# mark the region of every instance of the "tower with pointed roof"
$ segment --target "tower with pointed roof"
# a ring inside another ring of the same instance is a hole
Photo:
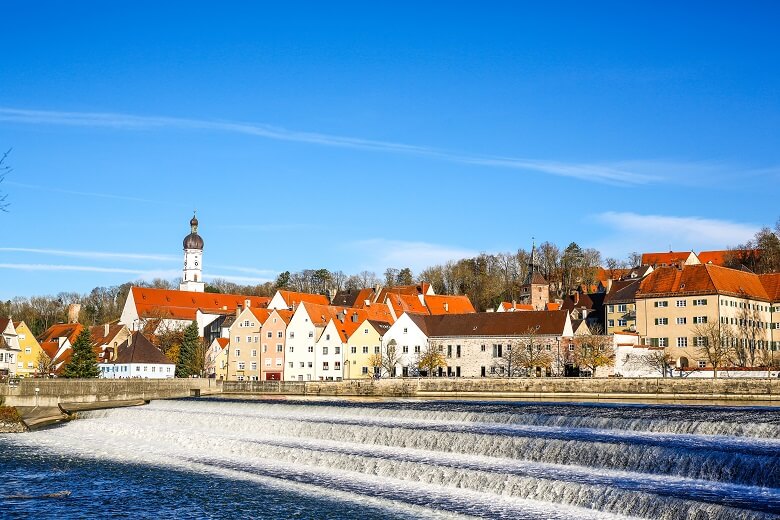
[[[183,239],[184,259],[183,275],[179,290],[183,291],[198,292],[204,292],[205,286],[202,275],[203,240],[198,233],[198,220],[194,214],[190,222],[191,232]]]
[[[532,249],[528,264],[528,271],[524,282],[520,289],[520,302],[524,304],[532,305],[535,310],[545,310],[550,300],[549,295],[549,283],[541,273],[536,257],[535,244],[535,240],[532,244]]]

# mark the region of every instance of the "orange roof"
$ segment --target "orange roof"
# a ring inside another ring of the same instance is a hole
[[[630,273],[632,269],[628,268],[622,268],[606,269],[602,267],[598,267],[596,275],[598,281],[605,285],[609,279],[618,280]]]
[[[266,307],[271,298],[264,297],[211,293],[206,293],[136,287],[132,287],[131,289],[137,312],[140,317],[162,317],[183,320],[195,320],[198,309],[220,309],[220,312],[235,312],[236,308],[244,305],[245,300],[249,300],[251,307]]]
[[[704,264],[710,263],[715,265],[724,266],[731,257],[738,261],[741,258],[752,257],[750,256],[757,257],[759,254],[759,250],[753,249],[741,249],[737,250],[701,251],[698,256],[699,260]]]
[[[726,268],[710,264],[684,266],[681,270],[674,267],[662,267],[657,269],[642,281],[636,295],[637,298],[644,298],[678,294],[723,294],[741,297],[748,297],[759,300],[769,301],[769,297],[758,275],[749,272]]]
[[[677,252],[671,252],[649,253],[642,254],[642,259],[641,261],[642,265],[663,266],[669,266],[681,264],[684,264],[691,254],[691,251]]]
[[[42,343],[54,341],[57,344],[57,338],[66,337],[72,345],[76,340],[76,339],[83,329],[82,325],[78,323],[71,323],[69,324],[56,324],[51,326],[38,337],[38,341]]]
[[[323,295],[289,291],[285,290],[280,290],[278,291],[284,300],[288,307],[297,306],[302,303],[305,302],[322,305],[327,305],[330,303],[327,297]]]
[[[271,311],[265,308],[258,308],[250,307],[250,311],[258,320],[261,325],[267,320],[271,313]]]
[[[366,319],[380,321],[388,322],[392,324],[395,320],[391,311],[388,305],[383,303],[376,303],[364,308],[360,309],[366,313]]]
[[[384,302],[387,296],[391,294],[413,296],[421,294],[425,295],[430,288],[430,284],[426,282],[422,282],[416,285],[411,285],[388,287],[384,287],[382,288],[376,301],[380,302]]]
[[[223,349],[227,347],[229,343],[229,339],[220,337],[221,338],[216,338],[216,340],[220,347]]]
[[[326,326],[331,319],[337,318],[337,314],[341,308],[327,305],[322,305],[304,301],[301,304],[305,309],[312,323],[316,326]]]
[[[521,304],[509,302],[503,302],[499,305],[506,311],[534,311],[533,305],[527,304]]]
[[[97,325],[90,327],[90,333],[93,346],[94,345],[102,345],[110,343],[111,340],[125,328],[124,325],[114,323],[109,325],[108,330],[108,334],[106,334],[105,325]]]
[[[768,274],[764,274],[758,275],[761,282],[764,287],[771,302],[776,303],[780,303],[780,273],[770,273]]]
[[[294,313],[293,311],[285,309],[277,309],[268,314],[270,315],[269,316],[275,312],[286,324],[289,324],[290,320],[292,317]]]
[[[476,312],[468,296],[462,295],[431,295],[425,297],[425,303],[431,315],[448,314],[463,314]]]
[[[385,302],[392,306],[397,316],[399,316],[405,312],[412,314],[428,314],[428,310],[420,300],[417,295],[409,295],[392,293],[388,293]]]
[[[555,311],[560,310],[562,304],[558,303],[547,303],[546,306],[546,310],[551,311]]]

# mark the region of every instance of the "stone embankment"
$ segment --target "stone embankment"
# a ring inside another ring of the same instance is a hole
[[[685,401],[699,400],[780,402],[780,379],[735,379],[635,378],[515,378],[511,379],[419,378],[401,379],[297,382],[256,381],[244,382],[224,382],[222,394],[269,394],[323,396],[427,397],[523,398],[544,399],[630,400]]]

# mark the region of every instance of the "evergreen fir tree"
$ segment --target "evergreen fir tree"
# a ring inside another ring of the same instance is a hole
[[[198,350],[199,337],[197,323],[193,321],[185,330],[180,350],[179,357],[176,367],[176,377],[189,377],[193,374],[194,358]]]
[[[92,347],[92,341],[89,327],[84,326],[72,347],[73,352],[71,358],[64,369],[63,376],[67,378],[94,378],[99,377],[100,371],[97,360],[97,356]]]

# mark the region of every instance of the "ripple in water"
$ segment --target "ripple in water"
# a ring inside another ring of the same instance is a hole
[[[231,518],[239,516],[289,518],[588,518],[715,519],[780,518],[780,414],[775,408],[560,404],[455,401],[240,400],[201,399],[154,402],[148,406],[87,413],[82,419],[57,428],[19,435],[0,435],[0,516],[14,518],[91,518],[99,516],[162,518]],[[16,495],[37,497],[64,490],[73,492],[68,497],[19,499]]]

